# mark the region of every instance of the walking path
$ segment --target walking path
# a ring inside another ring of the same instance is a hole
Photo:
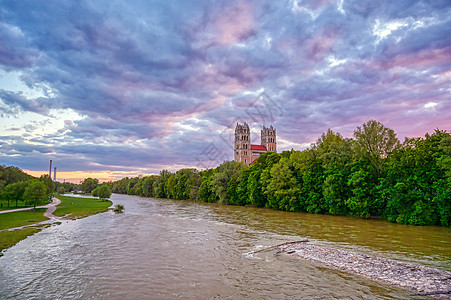
[[[53,216],[54,217],[52,213],[56,210],[56,205],[60,204],[61,202],[61,200],[57,198],[53,197],[52,200],[52,202],[44,206],[38,206],[35,208],[48,208],[45,214],[43,215],[49,218]],[[28,208],[19,208],[15,209],[5,210],[0,211],[0,214],[5,213],[15,212],[20,211],[25,211],[34,209],[31,207],[26,207]],[[49,212],[51,216],[49,216],[45,215]]]
[[[35,208],[47,208],[46,212],[44,214],[45,218],[46,217],[50,219],[40,222],[32,224],[21,226],[20,227],[8,228],[1,230],[0,231],[12,231],[25,228],[28,227],[34,227],[38,225],[49,224],[53,224],[53,223],[61,218],[54,215],[53,216],[53,212],[56,210],[56,206],[60,204],[61,200],[57,198],[53,197],[55,198],[52,198],[52,202],[44,206],[39,206]],[[18,209],[14,209],[10,210],[2,211],[0,213],[6,213],[10,212],[23,211],[30,210],[33,208],[22,208]]]
[[[61,202],[61,200],[57,198],[53,197],[52,199],[52,203],[48,204],[47,207],[48,207],[45,213],[44,214],[45,217],[51,218],[55,218],[56,216],[53,215],[53,213],[56,209],[56,206],[60,204]]]

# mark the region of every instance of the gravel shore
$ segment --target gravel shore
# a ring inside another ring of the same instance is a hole
[[[413,290],[415,294],[422,295],[432,295],[436,298],[443,299],[451,299],[451,272],[439,269],[432,268],[416,264],[398,261],[342,249],[315,245],[307,241],[296,242],[279,245],[273,248],[279,253],[285,253],[300,258],[317,262],[332,268],[368,277],[368,278],[400,287]]]

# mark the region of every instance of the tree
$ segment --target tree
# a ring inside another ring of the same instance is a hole
[[[228,204],[229,198],[227,191],[229,182],[231,177],[236,174],[241,170],[246,168],[246,164],[233,161],[228,161],[230,162],[225,162],[216,168],[216,172],[213,176],[211,181],[212,191],[218,196],[220,204]]]
[[[48,174],[43,174],[45,175],[41,175],[39,179],[42,182],[44,182],[47,188],[47,198],[50,199],[51,199],[53,193],[55,188],[55,185],[53,181],[49,176]]]
[[[198,192],[199,200],[203,202],[208,202],[213,203],[218,202],[218,198],[216,194],[212,191],[211,180],[214,174],[215,170],[213,169],[208,169],[210,170],[203,171],[202,174],[202,182],[199,188]]]
[[[160,198],[165,198],[167,197],[166,184],[169,178],[171,177],[172,173],[167,170],[162,170],[154,183],[154,196]]]
[[[139,178],[137,177],[130,179],[126,188],[126,192],[128,195],[132,195],[134,194],[134,190],[133,189],[135,185],[139,182]]]
[[[247,187],[248,195],[250,203],[257,207],[262,207],[266,206],[267,202],[267,196],[264,192],[265,188],[268,183],[270,175],[269,171],[273,165],[277,163],[280,159],[280,157],[277,153],[273,152],[268,152],[259,156],[259,158],[249,167],[250,171],[248,178]],[[262,179],[262,174],[266,175]]]
[[[426,134],[425,139],[417,138],[406,139],[401,148],[396,150],[388,159],[385,178],[382,183],[382,194],[387,202],[384,216],[390,221],[404,224],[421,225],[434,225],[451,226],[451,191],[450,178],[447,174],[447,169],[442,160],[451,158],[443,144],[449,139],[450,134],[437,130],[433,135]]]
[[[12,166],[8,166],[8,167],[0,165],[0,189],[2,187],[1,186],[5,186],[13,183],[23,181],[27,181],[33,179],[33,177],[32,176],[27,174],[20,169],[20,168]]]
[[[10,184],[6,186],[1,194],[1,198],[8,201],[8,208],[9,206],[10,200],[15,200],[16,204],[16,208],[18,205],[18,201],[22,201],[24,200],[23,196],[27,187],[31,181],[20,181],[22,182],[17,182]]]
[[[145,177],[143,178],[142,189],[142,196],[149,197],[155,196],[154,195],[154,190],[153,186],[155,181],[156,181],[156,177],[155,176],[151,176],[149,177]]]
[[[108,185],[108,184],[105,183],[100,186],[99,186],[92,191],[92,196],[97,197],[103,201],[109,198],[111,198],[110,197],[112,193]]]
[[[81,183],[81,187],[80,185],[81,190],[85,193],[91,193],[98,185],[98,179],[94,178],[85,178]]]
[[[394,131],[386,127],[382,124],[374,120],[370,120],[361,127],[359,126],[354,132],[354,136],[356,140],[355,149],[358,156],[368,158],[375,170],[378,178],[380,177],[384,158],[400,144]]]
[[[61,195],[63,195],[66,191],[64,187],[65,186],[59,186],[57,189],[57,193]]]
[[[33,204],[34,208],[39,204],[43,202],[47,199],[47,187],[45,183],[41,181],[32,181],[26,189],[23,197],[27,202]]]
[[[270,179],[265,188],[265,193],[267,196],[268,201],[266,206],[270,208],[291,211],[298,211],[299,209],[297,197],[300,191],[300,187],[297,183],[293,171],[293,161],[289,158],[284,157],[270,169]]]

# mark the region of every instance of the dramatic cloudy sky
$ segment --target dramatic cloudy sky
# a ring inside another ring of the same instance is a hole
[[[35,175],[47,172],[50,158],[58,168],[58,179],[74,180],[92,175],[102,180],[155,173],[164,168],[175,170],[185,167],[208,168],[233,158],[231,135],[236,123],[246,121],[252,126],[252,143],[260,143],[259,131],[264,124],[277,127],[278,151],[305,148],[329,128],[350,138],[356,127],[373,118],[396,131],[400,138],[420,136],[437,128],[451,130],[451,4],[448,0],[420,1],[408,0],[366,1],[330,0],[232,1],[228,0],[202,1],[112,1],[0,0],[0,164],[17,166]]]

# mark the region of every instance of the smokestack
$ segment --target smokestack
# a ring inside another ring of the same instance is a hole
[[[52,177],[52,160],[50,160],[49,176],[50,180]]]
[[[56,181],[56,175],[57,167],[54,167],[54,176],[53,174],[54,178],[53,176],[53,181]]]

